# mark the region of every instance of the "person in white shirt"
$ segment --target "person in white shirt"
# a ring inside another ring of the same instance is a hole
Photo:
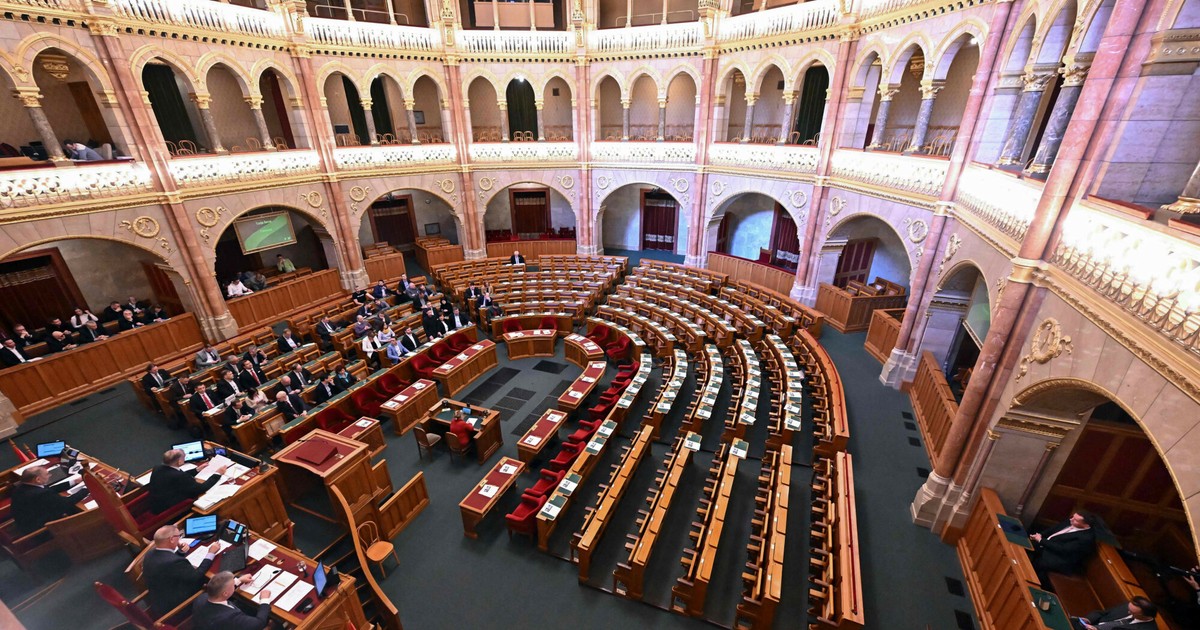
[[[3,349],[0,349],[0,359],[6,367],[16,366],[25,363],[29,361],[17,347],[15,342],[12,338],[4,340]]]
[[[78,329],[83,328],[88,321],[97,322],[100,320],[93,314],[89,310],[77,307],[70,319],[71,328]]]
[[[372,332],[364,337],[361,347],[366,358],[367,363],[379,367],[380,362],[377,355],[379,350],[383,349],[384,345],[378,338],[377,333]]]
[[[231,282],[230,282],[227,288],[227,295],[230,297],[237,297],[251,294],[254,292],[243,284],[240,278],[236,278]]]

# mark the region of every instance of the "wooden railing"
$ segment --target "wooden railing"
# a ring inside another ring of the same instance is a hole
[[[1006,514],[998,496],[991,488],[983,488],[970,515],[963,534],[957,543],[958,554],[980,624],[986,630],[1030,630],[1047,628],[1040,617],[1031,588],[1038,588],[1040,584],[1029,559],[1022,546],[1008,539],[998,517]]]
[[[392,281],[398,280],[406,271],[403,253],[396,252],[388,254],[369,257],[364,260],[365,267],[369,280],[373,283],[383,279],[389,285],[389,289],[394,288],[390,286]]]
[[[894,348],[899,335],[905,309],[880,309],[873,312],[871,318],[864,346],[868,353],[881,362],[886,362]]]
[[[577,253],[577,241],[573,239],[547,239],[545,240],[526,240],[491,242],[486,245],[488,258],[501,257],[507,258],[512,255],[513,251],[520,251],[527,261],[531,262],[540,255],[561,255]]]
[[[815,309],[825,314],[827,322],[841,333],[854,332],[867,330],[873,310],[903,308],[907,301],[907,295],[855,295],[841,288],[825,283],[820,283]]]
[[[0,371],[0,390],[8,397],[23,416],[38,413],[108,387],[141,370],[149,363],[197,352],[204,345],[199,327],[192,314],[184,314],[160,323],[152,324],[119,334],[108,339]]]
[[[958,408],[958,404],[933,354],[927,351],[922,356],[913,382],[909,390],[910,400],[927,448],[930,460],[936,466],[941,460],[943,448]]]
[[[337,269],[321,271],[242,297],[227,300],[227,305],[233,317],[238,323],[239,331],[243,332],[266,325],[271,325],[298,311],[308,309],[339,296],[343,293],[338,277]]]
[[[415,251],[418,262],[425,270],[429,270],[438,265],[465,260],[464,251],[462,245],[453,245],[443,239],[435,241],[417,241]]]
[[[790,294],[795,282],[795,273],[744,258],[714,252],[709,254],[707,267],[713,270],[728,274],[729,278],[737,280],[747,281],[767,287],[786,296]]]

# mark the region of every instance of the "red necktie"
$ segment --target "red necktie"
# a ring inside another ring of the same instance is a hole
[[[207,409],[212,409],[213,406],[211,402],[207,396],[207,394],[202,394],[202,399],[205,403]]]
[[[255,379],[256,383],[257,384],[261,385],[261,381],[258,376],[256,372],[253,371],[251,372]]]

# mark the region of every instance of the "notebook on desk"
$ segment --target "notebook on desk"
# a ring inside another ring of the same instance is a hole
[[[319,466],[323,464],[336,453],[336,447],[328,442],[312,440],[297,448],[294,454],[299,459],[309,463],[315,466]]]

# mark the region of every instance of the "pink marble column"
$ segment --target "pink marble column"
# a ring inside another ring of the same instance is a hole
[[[715,57],[707,55],[703,59],[702,80],[699,89],[698,117],[700,123],[696,128],[696,164],[701,167],[706,163],[708,147],[713,140],[713,122],[708,114],[712,110],[716,80],[717,62]],[[698,179],[698,187],[691,210],[685,263],[694,266],[701,266],[706,258],[703,250],[704,234],[707,228],[705,210],[708,204],[709,186],[709,175],[705,169]]]
[[[464,167],[459,175],[460,198],[464,201],[459,219],[463,229],[460,235],[465,256],[469,259],[486,257],[486,243],[480,226],[481,222],[477,209],[472,180]],[[468,134],[465,130],[470,130],[469,119],[465,118],[467,114],[464,108],[452,107],[454,125],[456,133],[452,134],[460,162],[465,168],[470,162],[469,149],[467,143]],[[460,65],[454,64],[445,64],[446,82],[449,92],[449,100],[451,104],[463,102],[465,96],[462,91]],[[502,120],[507,121],[506,111],[501,113]]]

